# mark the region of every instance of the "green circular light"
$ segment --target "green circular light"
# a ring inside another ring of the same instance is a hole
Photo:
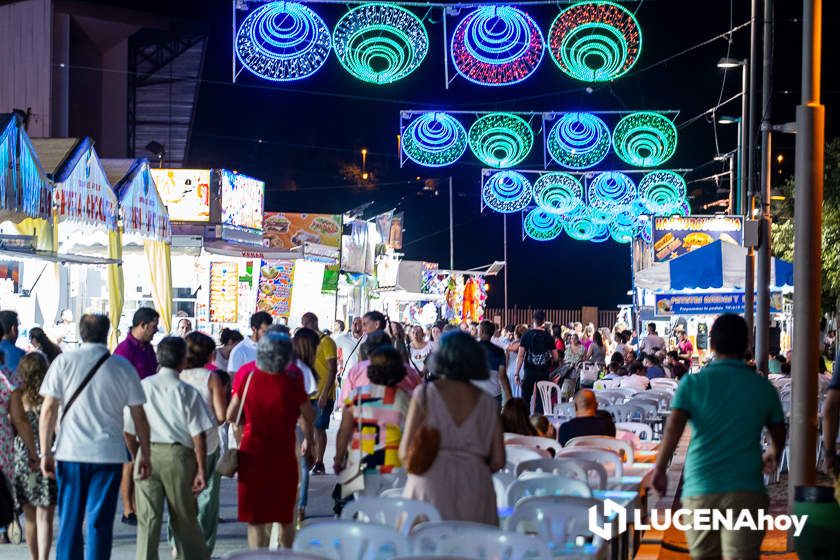
[[[508,113],[492,113],[481,117],[472,125],[469,131],[469,145],[474,154],[480,161],[493,168],[508,168],[517,165],[527,157],[533,147],[534,135],[530,125],[523,119],[516,115]]]
[[[648,112],[636,112],[628,115],[621,119],[613,131],[613,147],[619,158],[631,165],[638,167],[656,167],[668,161],[676,151],[678,134],[676,127],[670,119],[660,113]]]

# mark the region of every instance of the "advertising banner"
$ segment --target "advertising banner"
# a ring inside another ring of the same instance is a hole
[[[169,217],[172,222],[210,222],[210,186],[211,170],[183,169],[158,169],[152,168],[151,173],[160,196],[169,213]]]
[[[695,249],[712,243],[719,240],[739,245],[743,245],[743,216],[696,216],[682,217],[653,217],[653,246],[655,262],[666,262],[685,254]]]
[[[726,313],[742,314],[745,310],[745,292],[714,292],[712,293],[693,293],[689,294],[677,293],[664,293],[655,295],[655,316],[660,317],[667,317],[679,315],[718,315]],[[772,291],[770,301],[771,313],[778,313],[782,312],[783,303],[781,291]]]
[[[58,184],[55,191],[55,199],[60,219],[96,226],[112,231],[117,228],[117,198],[109,183],[104,171],[91,147],[85,155],[80,158],[75,167],[66,180]]]
[[[141,169],[137,171],[129,183],[121,188],[119,193],[124,233],[129,234],[135,234],[150,239],[161,241],[169,241],[171,237],[171,227],[166,208],[158,194],[147,163],[143,163]]]
[[[393,250],[401,250],[403,247],[403,238],[404,216],[404,212],[400,212],[393,215],[393,217],[391,221],[389,235],[387,239],[386,245]]]
[[[257,311],[266,311],[274,317],[288,317],[290,312],[291,304],[294,261],[262,261],[260,272],[259,286],[257,298]]]
[[[238,315],[239,275],[237,262],[211,262],[210,267],[210,284],[209,315],[211,323],[237,323]]]
[[[342,229],[342,215],[301,213],[265,212],[263,223],[263,240],[266,247],[288,250],[308,242],[340,249]]]
[[[265,183],[260,180],[244,175],[221,169],[221,199],[222,203],[221,220],[224,225],[256,231],[261,231],[263,226],[264,194]]]

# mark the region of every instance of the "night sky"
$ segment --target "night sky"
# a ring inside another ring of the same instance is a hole
[[[686,127],[680,125],[740,91],[740,69],[729,70],[722,90],[724,73],[715,66],[722,56],[747,57],[749,28],[735,32],[731,46],[724,37],[667,62],[661,61],[730,29],[730,7],[734,27],[748,20],[748,0],[650,0],[626,4],[637,16],[643,31],[643,51],[635,68],[614,83],[595,85],[590,94],[586,85],[565,76],[546,55],[537,73],[525,83],[501,88],[482,87],[458,78],[444,90],[440,10],[428,14],[424,20],[431,39],[430,52],[420,69],[406,79],[384,87],[359,82],[342,69],[334,55],[316,75],[303,81],[279,84],[262,81],[243,70],[236,85],[231,83],[231,5],[222,1],[147,2],[148,10],[205,21],[210,37],[187,164],[194,167],[227,167],[266,180],[266,211],[340,212],[374,200],[365,217],[396,207],[406,212],[405,258],[449,264],[447,183],[450,174],[455,178],[455,266],[464,270],[502,259],[502,216],[489,211],[480,213],[480,165],[468,151],[456,166],[432,171],[409,163],[400,170],[396,143],[401,109],[561,111],[677,109],[680,136],[677,154],[665,167],[695,169],[686,177],[690,181],[723,171],[721,164],[711,160],[718,151],[711,118],[701,118]],[[553,242],[522,241],[519,214],[508,216],[511,305],[571,308],[592,304],[606,309],[628,301],[627,291],[630,287],[629,246],[610,242],[599,244],[575,241],[564,236]],[[799,99],[801,36],[801,2],[777,2],[773,122],[791,122]],[[840,22],[838,2],[825,1],[825,23],[823,102],[827,105],[828,139],[834,135],[833,106],[840,92],[837,77],[828,70],[837,66],[835,30]],[[341,168],[348,164],[361,164],[361,148],[368,149],[367,166],[379,186],[360,190],[341,176]],[[718,198],[715,182],[689,182],[694,213],[702,213],[701,204]],[[777,138],[774,154],[785,155],[777,181],[793,172],[793,138]],[[735,148],[736,127],[717,125],[719,152],[727,152]],[[555,6],[528,9],[545,33],[558,12]],[[314,8],[332,28],[347,8],[316,4]],[[502,280],[491,280],[491,305],[502,305]],[[530,167],[541,165],[541,140],[536,140]],[[438,196],[422,188],[427,179],[439,179]],[[738,116],[741,107],[737,100],[718,112]],[[611,156],[599,169],[628,167]],[[448,18],[450,33],[460,18]]]

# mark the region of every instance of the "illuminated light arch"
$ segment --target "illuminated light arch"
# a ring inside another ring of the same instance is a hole
[[[409,10],[393,4],[371,3],[352,8],[338,21],[333,34],[333,47],[342,66],[353,76],[363,81],[375,84],[387,84],[403,79],[419,67],[429,50],[429,37],[421,20]]]
[[[235,52],[238,59],[250,72],[266,80],[282,82],[299,80],[311,76],[321,68],[328,58],[331,48],[331,34],[323,19],[308,7],[294,2],[272,2],[256,8],[244,19],[236,33]]]
[[[587,193],[589,205],[595,208],[608,208],[617,205],[624,205],[631,204],[637,195],[637,189],[635,184],[631,178],[624,174],[619,172],[607,172],[599,174],[591,180],[588,186]]]
[[[619,243],[629,243],[636,237],[638,226],[638,219],[630,205],[615,207],[614,212],[613,219],[608,226],[612,239]]]
[[[450,165],[457,161],[467,149],[467,132],[461,123],[454,117],[445,113],[437,112],[427,112],[416,118],[405,128],[402,140],[402,149],[406,156],[417,164],[429,167],[440,167]]]
[[[564,220],[560,216],[548,213],[539,208],[535,208],[528,213],[525,218],[523,224],[525,234],[530,238],[537,241],[550,241],[559,237],[564,232]]]
[[[572,215],[584,208],[583,193],[583,187],[577,178],[566,173],[550,172],[541,175],[533,185],[533,193],[534,201],[545,213]]]
[[[534,135],[530,125],[523,119],[516,115],[508,113],[491,113],[481,117],[474,122],[469,131],[469,146],[476,157],[488,166],[496,168],[510,168],[522,162],[528,155],[533,147]]]
[[[678,135],[676,127],[669,118],[659,113],[651,112],[636,112],[628,115],[621,119],[613,131],[613,145],[616,155],[628,164],[638,167],[656,167],[669,160],[675,153],[677,146]]]
[[[528,207],[532,199],[532,185],[524,175],[513,171],[500,171],[490,176],[484,183],[482,190],[482,198],[486,206],[497,212],[504,213],[513,213],[523,210]]]
[[[603,161],[609,152],[611,143],[611,138],[609,129],[602,119],[590,113],[579,113],[572,112],[563,114],[550,130],[547,140],[547,149],[553,160],[564,167],[577,170],[590,168]]]
[[[680,175],[671,171],[655,171],[644,176],[639,183],[638,190],[639,197],[644,203],[650,214],[660,216],[671,215],[681,209],[685,199],[687,188],[685,181]]]
[[[482,85],[495,86],[512,85],[523,81],[533,74],[543,59],[545,48],[544,38],[536,22],[527,14],[516,8],[508,6],[488,6],[476,9],[461,20],[452,37],[450,50],[454,65],[459,74],[469,81]]]
[[[642,35],[638,22],[630,11],[620,5],[606,1],[594,0],[573,5],[561,12],[552,24],[549,34],[549,48],[552,58],[563,72],[576,79],[588,82],[602,82],[616,79],[631,69],[638,59],[642,46]]]

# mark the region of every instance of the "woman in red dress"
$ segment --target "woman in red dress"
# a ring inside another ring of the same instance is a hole
[[[268,333],[259,340],[256,362],[243,366],[235,377],[232,400],[227,412],[228,421],[235,423],[242,402],[244,407],[241,421],[242,433],[238,454],[238,519],[248,524],[248,542],[252,549],[268,547],[271,523],[281,523],[281,544],[290,549],[294,536],[294,510],[297,499],[299,469],[295,427],[300,418],[306,439],[308,454],[312,448],[312,423],[315,414],[305,391],[301,373],[294,365],[291,339],[283,333]]]

